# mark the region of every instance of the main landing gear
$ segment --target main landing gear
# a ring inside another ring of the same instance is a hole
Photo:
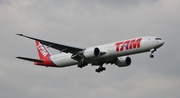
[[[99,68],[95,70],[95,71],[99,73],[106,70],[106,68],[101,66]]]
[[[151,52],[150,57],[150,58],[154,58],[154,55],[153,55],[156,50],[157,49],[153,49],[149,51]]]
[[[79,62],[78,67],[78,68],[82,68],[88,65],[87,63],[83,62]]]
[[[82,68],[88,65],[89,64],[85,62],[85,57],[83,57],[80,62],[79,62],[77,67],[80,68]]]

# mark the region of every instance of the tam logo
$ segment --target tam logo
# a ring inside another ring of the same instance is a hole
[[[116,45],[116,52],[123,51],[125,47],[126,50],[133,49],[140,48],[140,43],[142,39],[143,38],[139,38],[137,39],[128,40],[124,41],[118,42],[114,45]]]
[[[39,42],[39,44],[37,46],[38,49],[45,58],[47,54],[48,56],[48,53],[42,44]]]

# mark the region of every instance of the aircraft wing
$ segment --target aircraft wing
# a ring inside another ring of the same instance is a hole
[[[31,37],[21,34],[17,34],[17,35],[25,37],[31,39],[36,40],[40,42],[42,43],[40,44],[43,44],[47,46],[58,50],[62,52],[74,54],[79,52],[85,50],[84,48],[79,48],[65,45],[55,43],[43,40]]]

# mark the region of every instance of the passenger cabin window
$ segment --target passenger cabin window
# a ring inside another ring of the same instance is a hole
[[[161,38],[155,38],[155,40],[161,40]]]

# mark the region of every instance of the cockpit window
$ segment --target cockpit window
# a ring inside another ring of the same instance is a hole
[[[155,38],[155,40],[163,40],[160,38]]]

